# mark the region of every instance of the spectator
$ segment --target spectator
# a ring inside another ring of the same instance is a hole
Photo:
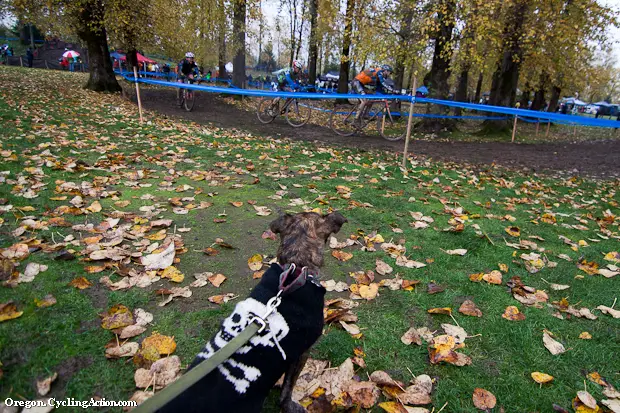
[[[169,80],[170,74],[170,66],[168,64],[164,64],[162,70],[165,75],[166,79]]]
[[[209,69],[206,75],[206,78],[207,82],[211,82],[212,75],[212,71],[210,70]]]
[[[251,74],[249,74],[247,80],[248,78],[248,84],[251,84],[253,80],[253,78]]]
[[[69,66],[69,62],[67,58],[66,57],[62,57],[60,60],[60,65],[62,69],[63,70],[67,70]]]

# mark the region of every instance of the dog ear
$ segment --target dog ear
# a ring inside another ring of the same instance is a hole
[[[285,228],[289,225],[293,217],[290,214],[286,213],[270,223],[270,230],[274,233],[278,234],[283,232]]]
[[[333,233],[338,233],[344,223],[349,222],[343,215],[336,211],[324,216],[324,221],[326,225],[326,228],[328,232],[328,236]]]

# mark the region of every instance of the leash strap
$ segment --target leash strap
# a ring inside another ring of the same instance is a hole
[[[132,411],[136,413],[152,413],[163,407],[190,387],[204,377],[229,358],[240,348],[244,345],[260,330],[265,329],[265,323],[261,324],[257,321],[250,324],[238,335],[209,358],[203,361],[195,367],[184,374],[178,379],[145,401]]]

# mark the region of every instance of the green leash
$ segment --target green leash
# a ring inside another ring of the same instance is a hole
[[[168,403],[204,377],[229,358],[240,348],[248,342],[258,331],[263,329],[266,325],[256,318],[254,322],[250,324],[238,335],[222,348],[213,354],[210,358],[203,361],[160,392],[154,395],[145,401],[132,411],[136,413],[152,413],[163,407]]]

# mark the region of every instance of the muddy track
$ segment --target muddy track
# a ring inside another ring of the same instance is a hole
[[[495,164],[511,168],[524,169],[530,172],[552,172],[559,171],[575,175],[583,175],[604,178],[620,177],[620,142],[613,140],[599,140],[586,143],[515,144],[500,142],[475,143],[471,142],[442,142],[414,141],[409,145],[412,153],[446,161],[463,162],[476,165],[484,165]],[[175,105],[176,91],[168,90],[143,89],[141,93],[144,107],[168,116],[182,118],[199,123],[210,124],[225,128],[235,128],[266,137],[283,137],[295,140],[314,141],[341,146],[363,149],[379,149],[399,152],[403,150],[404,141],[394,142],[386,141],[377,136],[365,136],[343,137],[335,134],[327,128],[316,125],[308,125],[295,129],[289,126],[284,119],[278,118],[271,124],[265,125],[259,122],[256,116],[224,102],[215,96],[203,93],[199,94],[193,112],[183,111]]]

